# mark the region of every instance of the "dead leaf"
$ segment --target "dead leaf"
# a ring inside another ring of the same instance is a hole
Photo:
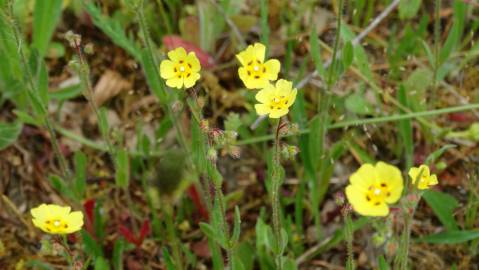
[[[131,83],[123,78],[120,74],[116,72],[111,70],[107,70],[101,77],[95,86],[94,91],[94,96],[93,98],[97,105],[97,106],[101,106],[103,103],[119,94],[120,92],[131,89]]]

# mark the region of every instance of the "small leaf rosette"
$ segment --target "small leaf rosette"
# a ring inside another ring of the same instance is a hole
[[[285,115],[289,112],[289,108],[294,102],[296,98],[297,92],[296,88],[293,89],[292,82],[282,79],[281,79],[276,82],[276,85],[269,84],[264,88],[257,93],[255,99],[261,103],[255,105],[255,109],[258,115],[267,115],[271,118],[279,118]]]
[[[269,81],[274,81],[278,78],[278,74],[280,70],[280,62],[276,59],[272,59],[265,62],[265,56],[266,48],[263,44],[259,43],[255,43],[254,45],[250,45],[243,51],[236,55],[237,59],[241,64],[243,66],[238,69],[238,73],[240,78],[248,89],[260,89],[266,87],[271,82]]]
[[[432,186],[438,184],[438,180],[436,175],[430,173],[430,168],[426,165],[420,165],[422,166],[410,168],[409,173],[408,173],[411,178],[413,185],[417,185],[417,188],[421,190],[429,189],[431,185]]]
[[[180,89],[193,87],[200,78],[201,65],[195,53],[191,52],[187,53],[185,49],[180,47],[168,52],[168,59],[164,60],[160,63],[160,76],[166,80],[167,86],[174,88]]]
[[[82,228],[83,224],[83,214],[81,211],[77,211],[71,212],[71,208],[69,206],[65,206],[65,207],[53,204],[42,204],[35,208],[31,209],[32,221],[34,225],[43,231],[52,234],[68,234],[73,233],[78,231]]]
[[[396,167],[383,162],[379,162],[374,165],[370,164],[364,164],[354,173],[350,177],[350,183],[346,188],[346,195],[348,200],[356,212],[364,216],[387,216],[389,213],[389,204],[392,204],[398,201],[401,195],[403,188],[403,179],[400,170]]]

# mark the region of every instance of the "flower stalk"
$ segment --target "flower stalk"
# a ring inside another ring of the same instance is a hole
[[[50,139],[54,153],[57,159],[63,175],[63,179],[69,179],[72,174],[70,170],[66,159],[62,151],[51,120],[48,115],[48,103],[44,104],[38,96],[37,86],[35,85],[33,76],[27,61],[26,55],[23,46],[23,38],[17,22],[15,19],[13,9],[13,1],[9,1],[7,10],[8,20],[13,30],[14,37],[24,72],[27,78],[28,84],[27,91],[32,107],[36,107],[32,104],[36,102],[31,99],[37,99],[37,103],[39,101],[41,108],[40,120],[49,133]]]
[[[280,140],[281,118],[279,118],[275,133],[275,138],[273,150],[272,185],[272,191],[271,195],[273,216],[272,214],[273,224],[273,229],[276,240],[276,247],[275,262],[277,270],[283,270],[282,261],[283,247],[282,228],[281,219],[279,194],[282,182],[281,176],[280,149]]]

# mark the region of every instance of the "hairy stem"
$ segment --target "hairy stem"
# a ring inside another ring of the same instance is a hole
[[[23,67],[23,69],[28,80],[28,86],[27,91],[29,92],[30,98],[35,96],[38,97],[38,92],[34,82],[34,79],[26,58],[25,52],[23,48],[23,41],[22,34],[18,25],[14,17],[13,6],[13,1],[11,1],[7,4],[9,5],[8,10],[9,21],[12,27],[15,40]],[[65,157],[62,151],[51,121],[48,115],[48,104],[41,104],[44,114],[42,114],[41,119],[43,125],[47,130],[49,134],[53,150],[58,161],[63,175],[62,175],[64,179],[69,179],[71,175],[71,172],[69,168]]]
[[[353,247],[353,227],[352,222],[351,215],[350,211],[346,210],[345,217],[345,239],[347,243],[347,257],[346,270],[354,270],[355,268],[354,260]]]
[[[281,125],[281,118],[280,118],[277,125],[275,133],[275,138],[273,151],[272,184],[272,195],[271,193],[273,217],[272,215],[273,223],[273,229],[276,240],[276,244],[278,251],[275,255],[275,262],[277,270],[282,270],[282,265],[283,241],[281,232],[282,228],[280,212],[280,207],[279,195],[282,179],[281,180],[280,169],[281,166],[280,161],[280,136],[279,136]]]
[[[436,99],[437,93],[437,75],[440,64],[439,62],[440,40],[440,16],[441,4],[441,0],[435,0],[434,15],[434,57],[433,74],[432,95],[431,100],[433,103]]]

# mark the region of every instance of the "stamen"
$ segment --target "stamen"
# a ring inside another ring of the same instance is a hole
[[[258,71],[259,69],[259,67],[255,65],[253,68],[254,71]]]
[[[378,196],[381,192],[381,190],[379,189],[375,189],[374,191],[374,195]]]
[[[56,220],[55,220],[53,224],[53,225],[57,227],[60,226],[60,221]]]
[[[180,66],[180,68],[179,68],[181,72],[184,72],[185,71],[185,67],[184,66]]]

